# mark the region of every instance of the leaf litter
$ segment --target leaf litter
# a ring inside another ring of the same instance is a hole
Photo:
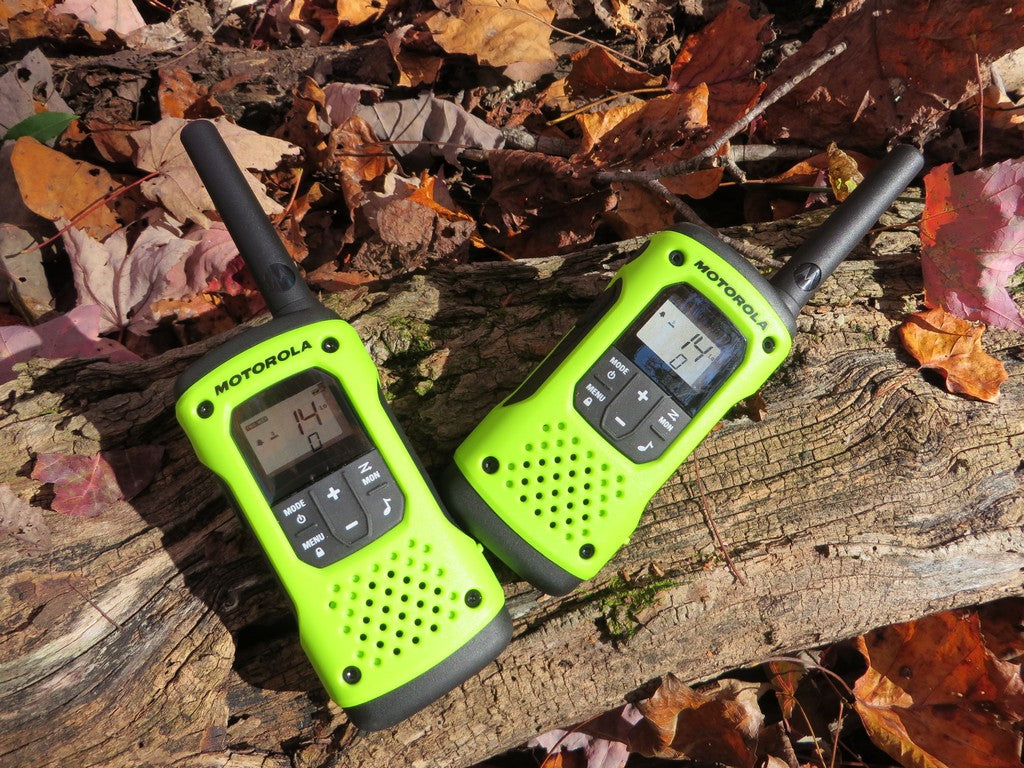
[[[723,223],[740,223],[758,207],[784,215],[843,199],[895,138],[923,141],[935,169],[925,178],[926,208],[921,227],[925,312],[909,315],[899,333],[922,366],[941,370],[951,391],[993,402],[1003,375],[1001,363],[981,351],[982,323],[1019,331],[1019,160],[1024,153],[1018,113],[1024,94],[990,76],[989,63],[1020,44],[1021,8],[954,0],[823,2],[831,17],[823,23],[795,23],[780,5],[731,2],[456,0],[416,8],[397,2],[227,3],[216,27],[206,9],[192,3],[144,27],[131,0],[20,1],[3,7],[0,29],[11,41],[29,40],[139,57],[197,40],[226,48],[261,47],[271,62],[327,42],[352,60],[281,73],[205,66],[184,47],[170,66],[146,66],[144,74],[74,71],[57,88],[47,59],[35,50],[0,74],[0,118],[5,129],[37,115],[82,115],[44,143],[26,137],[5,144],[0,182],[19,202],[6,201],[2,238],[12,312],[37,325],[0,328],[4,377],[28,357],[106,357],[126,360],[166,349],[167,339],[204,339],[263,308],[177,137],[186,119],[213,117],[290,252],[316,286],[337,289],[398,278],[429,266],[490,258],[530,259],[660,229],[674,222],[686,204]],[[987,740],[974,754],[995,767],[1019,745],[1020,600],[875,633],[795,663],[775,661],[761,676],[693,686],[667,675],[652,695],[581,726],[534,740],[567,767],[624,765],[632,753],[741,766],[828,766],[827,754],[852,755],[843,738],[904,765],[957,766],[969,737],[947,727],[951,705],[960,705]],[[53,486],[52,511],[89,518],[144,488],[161,464],[162,448],[141,447],[91,456],[37,455],[32,477]],[[0,532],[26,551],[46,550],[45,511],[23,501],[24,492],[0,485]],[[734,146],[758,147],[783,137],[807,150],[799,164],[744,165]],[[792,92],[699,163],[700,153],[766,95],[792,83]],[[968,668],[950,667],[961,688],[927,687],[918,658],[950,663],[970,645]],[[994,141],[973,166],[962,165],[979,121]],[[841,38],[848,51],[816,70],[808,64]],[[882,658],[910,659],[911,679],[892,675]],[[647,174],[674,195],[618,176],[621,172]],[[845,654],[868,666],[858,677],[834,662]],[[75,286],[57,285],[48,250]],[[823,686],[829,675],[845,674],[848,691]],[[977,120],[978,89],[984,89],[982,121]]]

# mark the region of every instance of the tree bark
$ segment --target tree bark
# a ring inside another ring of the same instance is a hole
[[[360,734],[325,696],[297,645],[294,620],[257,548],[227,509],[210,475],[198,465],[173,418],[172,377],[220,338],[133,364],[32,361],[5,390],[0,430],[0,480],[47,508],[54,491],[28,477],[37,452],[80,453],[145,444],[166,446],[165,466],[144,493],[89,520],[45,511],[53,546],[34,555],[9,535],[0,546],[0,761],[7,766],[466,766],[552,727],[574,723],[636,695],[642,685],[668,671],[695,682],[771,655],[851,636],[877,626],[1024,591],[1024,421],[1024,352],[1018,335],[988,331],[985,346],[1006,363],[1010,378],[997,405],[947,395],[936,377],[916,372],[893,331],[920,296],[920,273],[912,235],[886,234],[845,263],[801,316],[795,351],[763,391],[767,412],[760,422],[738,412],[715,430],[654,499],[632,540],[596,579],[562,599],[542,597],[501,569],[516,627],[515,639],[501,657],[465,685],[392,730]],[[439,469],[471,427],[541,360],[624,259],[614,250],[532,261],[439,268],[372,293],[364,290],[327,297],[358,329],[378,363],[399,417],[431,470]],[[729,232],[784,256],[807,230],[791,221]],[[723,563],[703,516],[706,505],[746,582],[738,584]]]

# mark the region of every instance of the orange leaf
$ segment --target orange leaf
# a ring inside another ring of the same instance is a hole
[[[591,151],[602,136],[611,130],[623,120],[644,107],[644,102],[637,101],[632,103],[617,107],[613,107],[602,112],[593,112],[576,115],[576,119],[581,129],[582,136],[579,154],[585,154]]]
[[[910,315],[899,328],[900,337],[905,347],[923,367],[937,370],[945,377],[947,389],[951,392],[994,403],[998,397],[1000,384],[1009,378],[1002,362],[987,354],[981,347],[981,338],[985,326],[976,326],[947,312],[940,307]]]
[[[637,705],[644,717],[629,734],[628,748],[644,755],[674,759],[687,758],[700,762],[721,763],[739,768],[753,768],[756,761],[756,750],[759,732],[764,718],[757,704],[756,685],[733,680],[720,681],[718,690],[709,695],[698,693],[671,674],[664,677],[653,697]]]
[[[583,99],[599,97],[609,92],[621,92],[662,85],[664,81],[662,77],[632,68],[615,58],[604,49],[596,46],[592,46],[572,54],[572,67],[566,80],[574,96]]]
[[[977,615],[950,611],[913,622],[877,630],[857,639],[857,644],[869,667],[854,686],[855,706],[872,741],[907,768],[1020,768],[1021,737],[1011,726],[1022,719],[1024,692],[1019,666],[996,660],[984,647]]]
[[[22,137],[17,140],[11,156],[11,162],[19,188],[26,206],[39,215],[52,221],[63,218],[73,221],[78,228],[86,230],[92,237],[101,240],[120,227],[113,211],[105,203],[99,205],[87,215],[76,221],[75,217],[94,204],[102,200],[121,186],[104,169],[82,161],[75,160],[28,137]]]

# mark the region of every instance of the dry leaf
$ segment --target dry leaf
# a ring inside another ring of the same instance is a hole
[[[907,768],[1021,768],[1021,735],[1012,728],[1024,716],[1024,691],[1019,666],[996,660],[984,647],[977,615],[952,610],[909,623],[878,629],[856,640],[869,668],[854,686],[855,706],[872,741]]]
[[[45,522],[41,509],[30,504],[15,493],[8,484],[0,484],[0,542],[8,535],[14,538],[19,548],[27,554],[39,554],[51,548],[51,533]]]
[[[1002,362],[988,355],[981,347],[981,337],[984,331],[984,326],[976,326],[939,308],[909,315],[898,330],[905,348],[916,358],[923,368],[938,370],[945,378],[948,391],[990,402],[997,400],[1001,383],[1009,378]]]
[[[63,235],[64,244],[70,258],[79,304],[96,304],[102,308],[101,333],[129,328],[140,334],[155,326],[155,320],[149,312],[150,303],[168,297],[169,288],[168,273],[195,248],[195,243],[182,239],[175,231],[151,223],[141,233],[129,252],[125,229],[119,229],[101,243],[76,227],[70,227]],[[174,286],[170,292],[177,292]]]
[[[54,511],[81,517],[97,517],[107,510],[110,505],[120,500],[131,500],[147,487],[161,467],[165,450],[162,446],[144,445],[120,450],[102,451],[93,456],[54,453],[38,455],[31,475],[33,479],[46,483],[53,483],[56,494],[51,506]]]
[[[11,325],[0,327],[0,383],[14,379],[13,365],[33,358],[60,359],[70,358],[85,359],[96,357],[105,357],[112,361],[139,360],[138,356],[128,350],[118,342],[100,337],[101,309],[94,305],[83,305],[38,326]]]
[[[597,98],[609,92],[623,92],[663,85],[664,78],[634,68],[613,57],[606,49],[596,46],[590,46],[574,53],[572,57],[572,67],[566,79],[566,84],[576,98],[583,99]]]
[[[703,130],[707,125],[708,89],[702,85],[689,90],[665,95],[645,102],[641,109],[628,115],[601,137],[586,159],[599,166],[612,167],[627,165],[634,167],[641,161],[653,162],[652,157],[671,149],[681,141],[703,134]]]
[[[1024,160],[1009,160],[977,171],[954,175],[951,164],[936,167],[925,176],[926,201],[921,223],[922,263],[926,303],[930,306],[940,306],[961,317],[1012,330],[1024,331],[1024,317],[1007,290],[1007,282],[1024,260]]]
[[[993,4],[972,0],[852,0],[840,6],[831,19],[775,70],[766,83],[771,90],[807,67],[811,61],[842,40],[849,45],[845,52],[804,80],[765,113],[771,135],[824,146],[830,141],[865,147],[880,147],[892,138],[902,136],[921,144],[934,134],[952,109],[978,93],[974,62],[976,54],[983,68],[1000,56],[1019,47],[1024,16],[1024,3],[1003,3],[998,13]]]
[[[82,161],[74,160],[63,153],[49,148],[28,136],[16,141],[10,160],[19,189],[27,207],[37,214],[52,221],[63,219],[74,220],[77,226],[97,238],[105,237],[120,226],[113,210],[101,201],[120,186],[104,169]],[[77,218],[80,214],[96,203],[100,203],[87,215]]]
[[[207,228],[210,222],[205,213],[214,209],[213,203],[180,142],[180,132],[188,121],[178,118],[164,118],[157,123],[132,133],[131,139],[136,148],[133,159],[137,167],[150,172],[159,172],[158,176],[142,184],[142,192],[148,198],[161,204],[179,221],[191,220]],[[278,139],[258,134],[230,123],[223,119],[213,120],[232,155],[243,171],[275,169],[281,162],[283,157],[298,154],[299,148]],[[279,213],[283,208],[266,195],[264,187],[251,173],[243,172],[265,213]]]
[[[459,166],[458,155],[464,149],[499,149],[504,143],[503,134],[497,129],[476,117],[452,102],[427,94],[411,99],[362,104],[363,94],[380,97],[381,91],[371,86],[331,83],[323,89],[327,109],[333,126],[341,127],[354,115],[365,120],[375,137],[382,142],[390,142],[392,151],[406,161],[406,165],[426,166],[430,163],[434,154],[439,152],[453,165]]]
[[[582,156],[590,153],[602,137],[626,118],[642,109],[646,103],[641,101],[637,101],[628,104],[597,112],[591,112],[575,115],[581,130],[581,144],[577,154]]]
[[[715,690],[708,694],[697,693],[673,675],[665,675],[656,693],[637,706],[644,717],[629,734],[629,749],[646,756],[673,759],[688,759],[701,762],[720,763],[737,768],[754,768],[757,758],[758,737],[764,717],[757,703],[757,684],[731,680],[719,681]]]
[[[427,25],[435,40],[446,52],[473,55],[482,64],[504,69],[504,74],[511,79],[533,81],[554,69],[556,60],[550,48],[551,22],[555,16],[544,0],[456,0],[451,6],[451,15],[440,13],[430,18]]]
[[[52,80],[53,73],[50,63],[40,50],[32,50],[0,77],[0,136],[4,135],[8,129],[30,116],[43,111],[51,112],[72,113],[71,109],[55,89]]]
[[[857,162],[852,156],[840,150],[833,141],[826,150],[829,184],[837,201],[843,202],[864,179],[864,175],[859,169]]]
[[[224,110],[206,87],[196,83],[186,69],[175,67],[163,67],[158,70],[159,82],[157,93],[161,116],[192,119],[219,117],[224,114]]]
[[[1019,663],[1024,660],[1024,597],[1008,597],[986,604],[977,610],[986,647],[993,656],[1000,660]]]
[[[112,31],[123,37],[145,26],[145,22],[132,0],[67,0],[51,8],[54,14],[69,14],[101,32]]]

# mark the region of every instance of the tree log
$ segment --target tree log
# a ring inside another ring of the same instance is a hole
[[[758,422],[739,410],[712,433],[652,502],[631,542],[593,582],[560,599],[542,597],[499,566],[516,624],[515,639],[495,664],[408,721],[378,734],[359,733],[325,696],[298,647],[294,620],[259,551],[227,507],[210,475],[198,464],[173,418],[172,378],[220,338],[137,363],[31,361],[5,390],[0,430],[1,480],[46,509],[54,490],[29,478],[37,452],[79,453],[153,443],[167,448],[163,468],[143,494],[90,519],[43,512],[53,542],[46,552],[32,553],[12,535],[0,542],[0,763],[6,766],[463,766],[616,705],[666,671],[695,682],[764,657],[849,637],[873,627],[1024,591],[1024,419],[1024,350],[1017,335],[987,331],[986,347],[1006,363],[1010,376],[998,405],[947,395],[937,378],[917,372],[893,331],[920,294],[915,235],[885,234],[845,263],[801,316],[794,354],[763,391],[766,415]],[[477,420],[523,379],[606,283],[625,255],[615,249],[533,261],[437,268],[373,292],[363,290],[327,297],[358,329],[378,363],[398,415],[430,469],[438,470]],[[783,256],[803,238],[808,223],[790,221],[729,232]],[[705,509],[714,519],[746,583],[739,583],[724,565],[704,519]]]

